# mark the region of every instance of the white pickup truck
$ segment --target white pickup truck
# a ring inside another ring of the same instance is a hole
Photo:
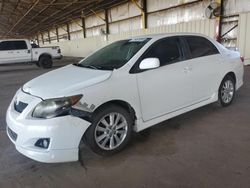
[[[36,63],[37,66],[44,68],[51,68],[53,64],[53,59],[61,59],[62,57],[60,48],[58,46],[50,47],[43,47],[41,48],[37,46],[32,47],[32,45],[29,40],[23,39],[8,39],[6,40],[0,40],[0,64],[23,63],[27,62],[32,63]]]

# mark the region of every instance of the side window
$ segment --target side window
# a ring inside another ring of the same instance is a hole
[[[23,50],[27,49],[27,45],[25,41],[12,41],[13,48],[16,50]]]
[[[143,59],[148,58],[158,58],[160,61],[160,65],[163,66],[169,64],[178,62],[182,60],[182,57],[180,52],[181,50],[179,43],[179,39],[177,38],[168,38],[161,40],[152,45],[152,47],[143,55]]]
[[[0,43],[0,51],[11,50],[13,50],[12,45],[10,41],[4,41]]]
[[[208,40],[205,38],[197,36],[187,36],[185,37],[187,42],[188,43],[192,58],[196,58],[206,56],[217,54],[219,53],[218,49]]]

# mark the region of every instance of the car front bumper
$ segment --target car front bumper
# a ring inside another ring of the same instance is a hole
[[[79,118],[70,115],[48,119],[38,119],[27,116],[24,116],[25,112],[20,113],[15,110],[12,102],[7,111],[6,119],[7,125],[7,133],[9,138],[15,145],[17,150],[24,155],[34,160],[41,162],[48,163],[65,162],[74,161],[78,160],[78,152],[79,144],[84,133],[86,131],[90,124],[89,122]],[[35,146],[35,144],[39,139],[43,139],[45,138],[50,140],[48,148],[43,148]]]

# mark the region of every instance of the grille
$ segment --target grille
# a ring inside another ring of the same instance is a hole
[[[13,141],[16,141],[17,139],[17,134],[8,127],[7,130],[9,135]]]
[[[27,103],[24,103],[20,101],[17,103],[15,100],[14,107],[14,108],[17,112],[22,113],[23,111],[28,105]]]

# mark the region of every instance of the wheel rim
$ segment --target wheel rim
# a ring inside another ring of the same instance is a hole
[[[230,103],[232,101],[234,94],[234,83],[230,80],[228,80],[224,82],[221,90],[221,98],[224,103]]]
[[[125,118],[122,114],[118,113],[111,113],[102,117],[100,121],[98,123],[95,129],[95,140],[98,146],[103,149],[106,150],[112,150],[116,148],[123,143],[127,135],[128,129],[128,124]]]

